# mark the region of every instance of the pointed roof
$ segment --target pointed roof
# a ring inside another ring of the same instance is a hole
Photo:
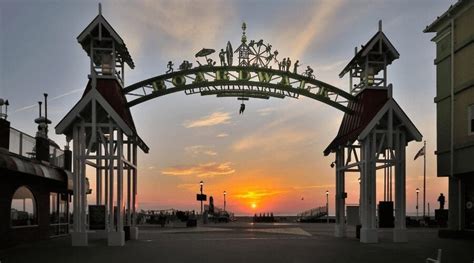
[[[99,31],[102,35],[102,37],[108,37],[112,38],[115,43],[115,48],[122,58],[124,62],[128,64],[130,68],[134,68],[135,66],[130,54],[123,40],[108,22],[102,15],[100,11],[99,13],[87,27],[81,32],[77,38],[78,41],[89,56],[90,54],[91,36],[99,36]]]
[[[72,126],[78,117],[83,112],[94,98],[106,112],[123,131],[127,136],[136,137],[138,145],[143,151],[147,153],[149,149],[148,147],[138,135],[134,123],[129,107],[127,106],[127,102],[122,88],[116,79],[97,79],[96,88],[93,90],[90,79],[82,97],[77,103],[56,126],[56,134],[70,134]]]
[[[339,76],[341,78],[348,72],[352,69],[362,66],[365,62],[365,59],[370,52],[378,48],[377,44],[381,41],[382,47],[383,52],[387,55],[387,64],[391,64],[394,60],[398,59],[400,55],[399,53],[392,44],[383,32],[383,31],[379,30],[366,44],[362,46],[362,48],[345,67],[340,73]],[[376,68],[374,74],[376,74],[383,68]]]
[[[362,140],[375,128],[382,123],[381,121],[390,109],[394,114],[394,119],[405,127],[407,134],[407,142],[412,140],[421,141],[422,135],[405,113],[393,98],[389,98],[387,89],[365,89],[358,94],[355,101],[349,103],[348,107],[352,110],[352,114],[345,113],[337,135],[324,151],[324,155],[328,155],[340,146],[351,144],[356,140]]]
[[[361,132],[358,136],[357,140],[362,140],[366,138],[369,133],[379,125],[380,125],[381,121],[388,112],[391,111],[393,112],[393,119],[397,121],[397,126],[402,125],[407,133],[407,138],[406,136],[407,142],[412,140],[421,141],[423,137],[416,127],[399,105],[392,97],[385,104],[377,113]]]

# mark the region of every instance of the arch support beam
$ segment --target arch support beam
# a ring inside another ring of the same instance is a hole
[[[321,102],[347,113],[353,112],[347,106],[349,101],[355,100],[354,96],[334,86],[311,77],[301,75],[290,72],[272,69],[249,66],[201,66],[190,69],[173,72],[157,76],[128,86],[123,91],[129,98],[127,106],[131,107],[157,97],[172,93],[183,91],[188,95],[194,94],[209,95],[213,94],[239,97],[246,93],[251,97],[256,97],[265,99],[269,97],[288,97],[297,98],[301,95]],[[242,71],[248,77],[242,77]]]

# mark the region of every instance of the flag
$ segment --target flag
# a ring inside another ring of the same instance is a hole
[[[415,156],[414,159],[415,161],[418,157],[423,156],[425,155],[425,146],[423,146],[418,152]]]

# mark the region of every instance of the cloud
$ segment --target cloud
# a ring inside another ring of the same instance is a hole
[[[230,123],[230,121],[231,117],[229,112],[215,112],[211,114],[200,118],[196,120],[186,121],[183,124],[184,127],[189,128],[195,128],[202,127],[215,126],[217,125]]]
[[[272,107],[267,107],[269,108],[264,108],[257,110],[257,114],[258,112],[260,116],[265,116],[269,115],[275,111],[276,109]]]
[[[272,196],[284,193],[287,191],[271,190],[258,190],[256,191],[249,191],[247,192],[234,195],[234,197],[241,199],[250,199],[254,200],[259,199],[266,197]]]
[[[220,163],[210,162],[210,163],[194,165],[183,165],[170,167],[164,170],[162,170],[162,174],[166,175],[175,176],[186,176],[207,177],[211,177],[225,175],[233,174],[236,170],[230,166],[233,164],[229,162]]]
[[[283,146],[294,145],[301,142],[308,140],[312,134],[310,132],[302,130],[297,130],[293,128],[279,128],[281,129],[267,131],[269,130],[266,129],[259,130],[254,133],[247,136],[239,140],[232,145],[233,150],[238,151],[242,151],[255,149],[270,150]]]
[[[79,92],[84,91],[84,89],[82,88],[78,88],[56,96],[48,99],[48,103],[54,102],[54,101],[59,99],[73,94]],[[38,107],[38,103],[22,107],[13,111],[13,113],[15,113],[19,112],[33,108]],[[45,105],[41,106],[44,107],[44,106]]]
[[[331,188],[332,188],[336,185],[332,184],[326,184],[324,185],[315,185],[301,186],[297,186],[293,187],[294,190],[298,190],[313,189]]]
[[[298,30],[299,34],[291,40],[294,45],[292,57],[297,58],[301,58],[309,46],[309,45],[313,43],[315,39],[319,40],[324,38],[322,34],[326,32],[328,28],[331,28],[332,19],[337,11],[341,6],[343,2],[342,0],[333,0],[331,1],[317,2],[314,7],[313,12],[311,12],[311,17],[310,21],[306,23],[303,27]]]
[[[315,68],[317,71],[327,71],[333,73],[335,70],[340,71],[344,68],[342,67],[345,66],[348,62],[348,60],[344,59],[343,60],[339,60],[329,64],[326,64],[316,65]]]
[[[210,156],[216,156],[217,154],[217,152],[213,150],[215,148],[211,146],[197,145],[192,145],[194,146],[189,146],[185,147],[185,152],[189,154],[196,155],[200,155],[202,154]]]
[[[228,1],[212,0],[206,2],[187,0],[178,1],[158,0],[143,0],[130,3],[127,2],[119,5],[111,5],[112,13],[118,14],[117,16],[131,23],[121,25],[124,36],[127,40],[128,45],[135,55],[135,56],[143,54],[148,48],[153,47],[140,41],[142,39],[148,39],[151,44],[160,46],[161,52],[171,57],[182,56],[188,57],[196,52],[201,48],[216,42],[216,39],[222,35],[225,29],[222,25],[234,18],[235,8],[232,3]]]
[[[219,133],[221,134],[217,134],[216,137],[219,138],[227,137],[230,135],[226,133]]]

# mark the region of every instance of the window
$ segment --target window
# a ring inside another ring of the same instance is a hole
[[[50,211],[49,215],[50,221],[50,236],[54,236],[66,234],[68,233],[68,203],[67,204],[68,198],[67,194],[52,192],[50,194]]]
[[[468,107],[468,134],[470,135],[474,135],[474,104]]]
[[[11,227],[37,225],[36,206],[35,199],[31,191],[25,186],[20,186],[15,192],[12,199],[11,208]]]

